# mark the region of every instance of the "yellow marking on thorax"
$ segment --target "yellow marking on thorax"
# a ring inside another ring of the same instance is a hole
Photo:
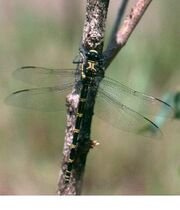
[[[96,71],[95,66],[95,62],[93,61],[88,61],[88,65],[87,69],[91,69],[92,71]]]
[[[84,69],[83,64],[80,64],[80,65],[79,69],[80,67],[81,77],[84,79],[86,77],[84,73]]]

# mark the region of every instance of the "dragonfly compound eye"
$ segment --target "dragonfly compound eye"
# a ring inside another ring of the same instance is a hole
[[[87,54],[88,59],[94,61],[100,60],[99,59],[99,53],[95,50],[90,50]]]

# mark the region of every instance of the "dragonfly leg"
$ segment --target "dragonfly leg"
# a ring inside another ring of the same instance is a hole
[[[95,140],[91,140],[90,144],[90,148],[92,149],[96,148],[94,147],[100,145],[100,143],[99,142]]]

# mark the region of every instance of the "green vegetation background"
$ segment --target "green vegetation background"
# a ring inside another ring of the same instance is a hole
[[[12,72],[18,67],[25,65],[34,65],[55,68],[67,68],[72,67],[72,60],[77,55],[83,26],[85,11],[85,1],[41,0],[34,0],[26,1],[20,0],[10,1],[0,0],[0,111],[0,194],[16,194],[20,195],[33,194],[55,194],[59,171],[61,163],[65,124],[65,112],[48,113],[11,107],[4,104],[4,98],[13,91],[32,86],[12,78]],[[100,145],[91,151],[88,157],[84,180],[83,194],[101,195],[150,194],[180,194],[180,158],[179,153],[180,147],[179,122],[174,120],[167,124],[164,129],[168,135],[162,140],[155,138],[149,139],[130,133],[123,132],[112,127],[105,122],[94,118],[92,138],[99,141]],[[107,74],[113,78],[135,89],[161,97],[164,93],[179,89],[180,79],[180,61],[179,57],[180,47],[180,0],[168,1],[153,1],[136,29],[127,44],[109,68]],[[106,35],[106,44],[116,14],[119,1],[112,0],[110,5]]]

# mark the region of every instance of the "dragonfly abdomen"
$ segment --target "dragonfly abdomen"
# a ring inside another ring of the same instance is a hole
[[[88,92],[88,86],[86,85],[85,84],[82,88],[80,97],[79,101],[78,108],[76,116],[76,121],[74,131],[72,143],[70,146],[70,153],[69,158],[67,164],[67,168],[65,174],[65,183],[68,184],[70,180],[71,173],[73,169],[74,163],[76,156],[76,151],[79,135],[81,124],[83,118],[85,107],[86,100]]]

